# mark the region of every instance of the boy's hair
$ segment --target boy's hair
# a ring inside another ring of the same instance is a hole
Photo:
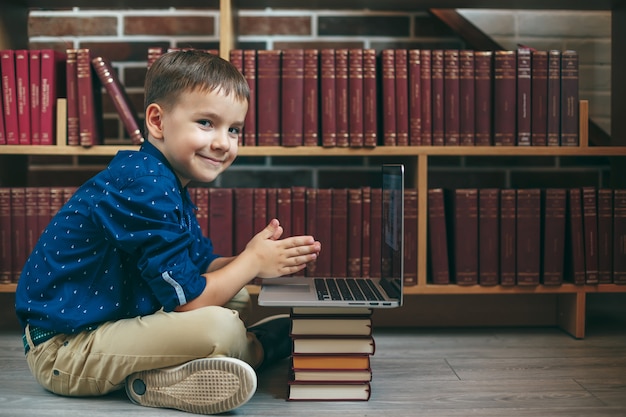
[[[148,70],[145,81],[145,102],[144,111],[151,103],[157,103],[166,107],[170,107],[175,104],[180,95],[185,92],[198,91],[211,91],[220,90],[226,95],[234,94],[237,99],[249,101],[250,92],[248,83],[240,71],[229,62],[215,55],[199,50],[194,49],[167,52],[157,59]]]

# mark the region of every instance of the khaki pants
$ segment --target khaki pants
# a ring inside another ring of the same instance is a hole
[[[126,376],[139,371],[175,366],[199,358],[222,356],[238,358],[256,367],[261,363],[263,355],[262,347],[254,335],[247,332],[242,318],[249,306],[250,300],[247,292],[244,288],[226,307],[207,307],[183,313],[159,311],[151,315],[104,323],[94,330],[73,335],[58,335],[34,347],[26,331],[30,350],[26,356],[29,367],[36,379],[44,388],[57,394],[69,396],[83,396],[102,395],[123,387]]]

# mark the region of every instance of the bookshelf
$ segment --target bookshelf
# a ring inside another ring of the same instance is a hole
[[[612,96],[611,107],[614,117],[611,146],[589,146],[587,134],[588,107],[586,101],[581,101],[580,114],[581,145],[576,147],[415,147],[339,148],[305,147],[242,147],[238,154],[242,156],[311,157],[339,157],[352,156],[401,157],[409,162],[407,180],[421,190],[428,189],[429,166],[434,158],[445,156],[511,156],[520,158],[541,156],[610,157],[612,161],[612,176],[615,180],[615,186],[624,186],[626,175],[626,124],[616,122],[626,108],[626,82],[621,75],[626,68],[626,58],[621,52],[617,40],[626,39],[626,9],[611,0],[599,0],[592,2],[581,0],[443,0],[439,1],[421,0],[410,2],[399,0],[368,0],[357,3],[345,0],[317,0],[298,7],[286,0],[214,0],[210,1],[184,0],[173,2],[169,0],[138,1],[114,0],[107,7],[155,8],[160,7],[215,7],[220,9],[220,55],[226,58],[236,43],[236,29],[234,22],[235,10],[260,8],[345,9],[406,10],[437,8],[559,9],[566,10],[610,10],[612,18]],[[395,312],[385,313],[379,322],[406,325],[422,325],[424,319],[412,319],[417,314],[430,315],[430,325],[445,325],[449,323],[446,319],[437,319],[438,308],[432,307],[441,300],[447,300],[448,309],[471,309],[476,298],[483,299],[497,311],[498,306],[511,295],[521,300],[519,304],[531,306],[538,299],[550,301],[540,311],[554,311],[545,324],[556,324],[578,339],[585,336],[586,294],[611,293],[626,293],[626,286],[610,284],[592,285],[576,285],[567,283],[554,287],[540,285],[531,287],[432,285],[427,283],[427,194],[420,191],[418,198],[418,284],[406,289],[406,307]],[[137,149],[133,146],[96,146],[88,148],[58,145],[54,146],[0,146],[0,186],[23,185],[29,155],[111,156],[121,149]],[[27,25],[28,7],[61,8],[91,6],[87,0],[25,0],[4,2],[0,7],[0,47],[14,49],[27,46]],[[544,323],[530,315],[526,319],[504,313],[501,318],[489,323],[496,324]],[[15,293],[16,284],[0,285],[0,299]],[[258,287],[248,286],[252,295],[258,294]],[[459,318],[458,323],[462,325],[465,319]]]

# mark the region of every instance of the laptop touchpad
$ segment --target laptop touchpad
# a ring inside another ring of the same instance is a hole
[[[310,289],[309,285],[305,284],[275,284],[271,285],[265,285],[263,290],[269,293],[277,293],[286,292],[294,294],[295,293],[309,293]]]

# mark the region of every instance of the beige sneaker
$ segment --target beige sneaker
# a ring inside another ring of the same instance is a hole
[[[126,380],[126,391],[128,396],[134,403],[148,407],[171,408],[198,414],[213,414],[222,413],[236,408],[248,402],[255,392],[257,385],[256,373],[250,365],[238,359],[226,357],[193,360],[176,367],[139,372],[131,375]]]

